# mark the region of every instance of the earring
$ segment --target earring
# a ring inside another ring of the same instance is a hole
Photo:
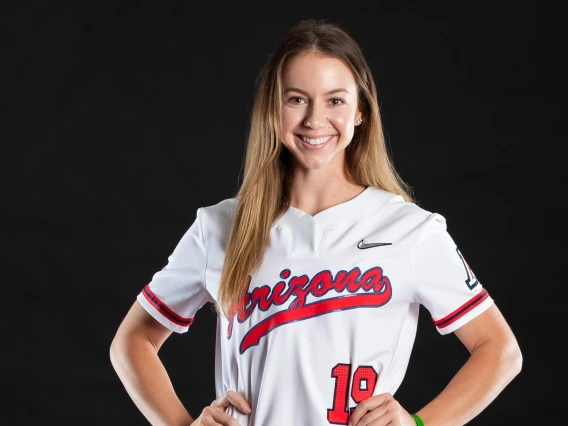
[[[360,118],[356,120],[356,125],[358,125],[362,123],[362,119]]]

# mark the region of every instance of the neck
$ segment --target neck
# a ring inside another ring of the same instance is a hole
[[[296,165],[290,184],[290,205],[303,211],[313,216],[322,211],[333,206],[347,201],[359,195],[366,187],[355,182],[347,173],[344,167],[324,167],[320,169],[305,169]]]

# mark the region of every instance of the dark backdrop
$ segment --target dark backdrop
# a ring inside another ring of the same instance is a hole
[[[449,231],[484,286],[488,289],[516,333],[525,357],[524,370],[471,425],[548,424],[546,420],[558,419],[562,401],[539,380],[558,381],[552,354],[559,336],[547,349],[541,332],[557,325],[547,313],[562,303],[543,287],[554,281],[537,256],[546,251],[549,265],[563,253],[543,241],[542,228],[555,218],[536,188],[549,170],[540,163],[542,151],[555,159],[550,147],[564,137],[550,134],[551,123],[560,120],[559,58],[565,56],[562,23],[566,13],[535,2],[349,2],[334,6],[330,2],[244,6],[238,3],[199,5],[188,2],[20,2],[18,6],[2,6],[1,131],[1,210],[4,335],[2,424],[17,425],[146,425],[110,365],[108,349],[117,327],[142,288],[161,267],[195,217],[196,209],[233,196],[238,187],[255,79],[260,68],[283,33],[301,18],[323,18],[340,23],[359,41],[369,61],[378,86],[385,129],[395,164],[404,179],[413,187],[420,206],[445,215]],[[179,395],[194,417],[213,399],[215,313],[206,305],[187,334],[171,336],[160,352]],[[468,355],[455,336],[438,336],[427,312],[423,310],[408,373],[396,397],[411,412],[439,393]]]

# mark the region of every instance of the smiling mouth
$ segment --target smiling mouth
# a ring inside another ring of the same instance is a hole
[[[333,135],[329,135],[323,136],[316,138],[311,138],[304,136],[300,135],[296,135],[303,141],[311,145],[321,145],[328,141]]]

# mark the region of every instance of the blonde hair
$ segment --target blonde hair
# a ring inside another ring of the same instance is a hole
[[[216,308],[229,317],[242,307],[243,297],[248,289],[249,276],[262,261],[269,239],[270,230],[274,223],[289,207],[289,186],[290,178],[288,163],[290,154],[283,146],[280,139],[280,120],[283,101],[282,72],[290,58],[308,50],[341,60],[352,72],[359,89],[358,98],[363,121],[356,129],[353,139],[346,149],[346,172],[360,185],[376,187],[399,195],[409,202],[414,202],[410,187],[400,178],[393,165],[385,142],[379,108],[377,92],[371,71],[359,46],[349,34],[337,25],[320,20],[304,20],[292,27],[282,39],[263,67],[258,77],[248,136],[242,184],[236,195],[236,210],[226,250]]]

